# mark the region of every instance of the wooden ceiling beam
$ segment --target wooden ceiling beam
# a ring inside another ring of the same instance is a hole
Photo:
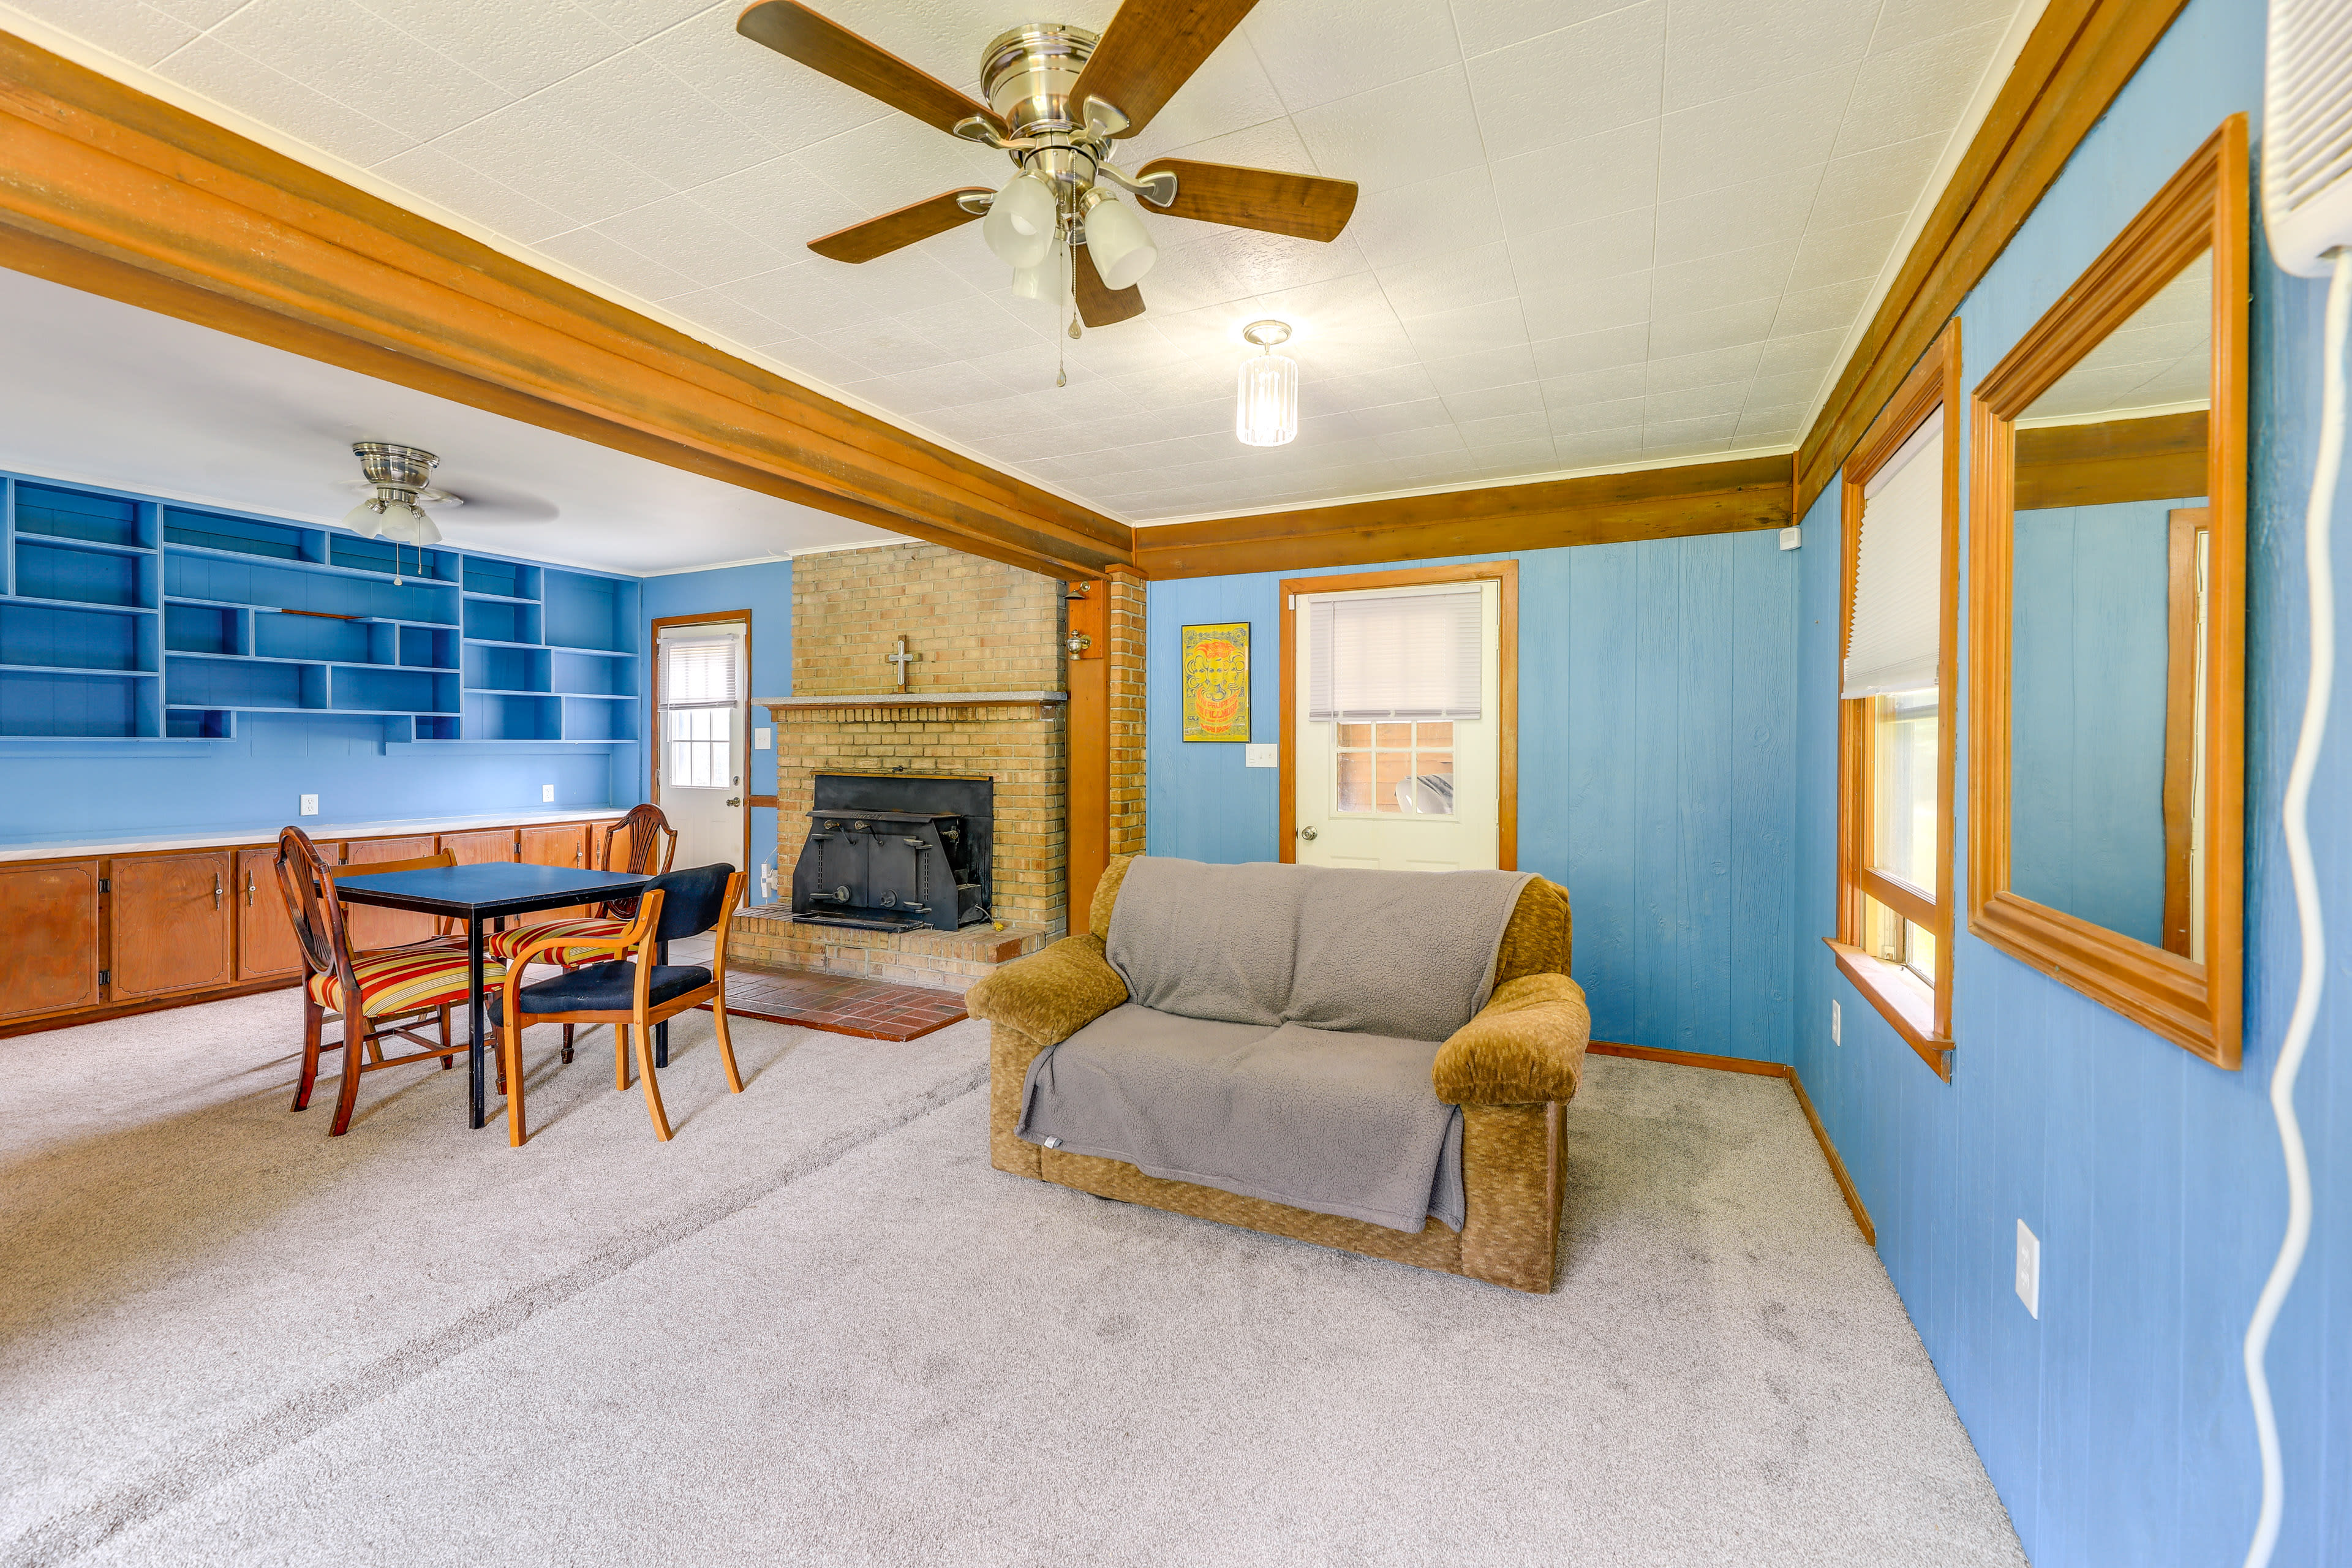
[[[1136,562],[1147,576],[1157,579],[1355,565],[1777,528],[1790,522],[1790,459],[1784,455],[1413,496],[1137,529]]]
[[[1132,561],[1129,527],[834,401],[17,37],[0,32],[0,264],[872,525],[1055,575],[1092,574]]]
[[[1831,484],[1851,449],[2022,225],[2088,132],[2098,121],[2187,0],[2050,0],[2015,64],[1797,454],[1795,508],[1800,517]]]

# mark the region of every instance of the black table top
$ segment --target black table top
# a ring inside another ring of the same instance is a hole
[[[540,865],[494,862],[363,876],[338,876],[334,880],[336,894],[347,902],[465,918],[495,918],[625,897],[654,879],[645,875]]]

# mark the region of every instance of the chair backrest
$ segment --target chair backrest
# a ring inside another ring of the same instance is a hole
[[[645,892],[658,890],[666,894],[652,939],[657,942],[672,942],[710,931],[729,911],[728,894],[736,872],[731,865],[719,863],[663,874],[646,886]]]
[[[342,905],[331,891],[335,873],[345,868],[329,865],[314,844],[299,827],[288,826],[280,832],[275,868],[295,936],[310,972],[318,974],[341,973],[350,981],[351,948]]]
[[[601,869],[640,875],[661,875],[669,872],[679,836],[657,805],[643,802],[606,828],[600,860]],[[631,921],[636,916],[636,898],[608,900],[601,910],[606,918]],[[615,865],[614,848],[625,834],[625,864]]]
[[[454,852],[445,849],[434,855],[401,860],[347,863],[327,868],[329,878],[348,878],[379,875],[416,869],[450,868],[457,864]]]

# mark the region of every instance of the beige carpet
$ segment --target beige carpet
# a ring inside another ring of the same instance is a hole
[[[656,1144],[636,1093],[615,1094],[601,1031],[562,1068],[549,1030],[531,1052],[532,1144],[462,1126],[463,1071],[371,1074],[351,1136],[328,1141],[324,1110],[287,1113],[296,1005],[285,993],[0,1042],[9,1106],[0,1152],[0,1563],[1367,1563],[2017,1564],[2017,1542],[1874,1254],[1857,1237],[1783,1083],[1601,1059],[1570,1119],[1573,1180],[1562,1290],[1538,1299],[1044,1187],[987,1168],[981,1024],[894,1046],[745,1021],[736,1032],[749,1090],[726,1094],[705,1016],[677,1024],[665,1084],[677,1140]]]

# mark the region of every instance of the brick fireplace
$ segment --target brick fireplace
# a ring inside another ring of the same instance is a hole
[[[994,787],[993,920],[957,930],[867,931],[793,922],[788,902],[748,910],[734,922],[730,960],[961,991],[996,965],[1053,942],[1066,931],[1068,711],[1064,583],[930,544],[902,544],[799,557],[793,563],[792,695],[754,698],[772,717],[778,763],[778,867],[785,884],[807,833],[815,774],[926,774],[991,778]],[[910,662],[891,662],[903,637]]]

